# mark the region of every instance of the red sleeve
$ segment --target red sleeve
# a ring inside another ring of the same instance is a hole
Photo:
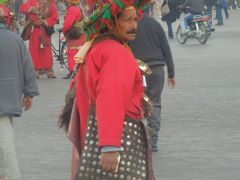
[[[69,30],[70,30],[77,17],[78,13],[75,8],[69,7],[66,14],[63,25],[63,30],[64,34]]]
[[[96,104],[96,113],[98,125],[99,146],[104,146],[108,145],[120,147],[121,143],[123,124],[126,113],[127,108],[130,103],[132,96],[135,79],[137,70],[139,71],[135,61],[131,53],[124,47],[118,43],[108,40],[106,44],[102,44],[100,48],[96,48],[96,52],[93,51],[93,55],[87,60],[87,69],[86,76],[89,89],[90,96],[95,98]],[[96,88],[96,92],[91,91],[91,87],[94,87],[93,90]]]
[[[50,14],[50,16],[46,19],[48,26],[53,26],[58,23],[59,19],[59,17],[56,5],[54,4],[56,3],[51,3]]]

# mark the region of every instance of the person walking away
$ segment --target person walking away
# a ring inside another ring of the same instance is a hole
[[[228,4],[226,0],[222,0],[222,5],[225,15],[226,19],[230,18],[229,17],[228,6]]]
[[[216,2],[216,0],[204,0],[205,12],[206,15],[210,15],[210,20],[208,22],[208,26],[210,30],[215,31],[214,27],[213,29],[212,26],[212,19],[213,21],[212,12],[213,6],[215,6]]]
[[[143,92],[143,85],[142,76],[137,63],[131,51],[126,43],[135,38],[135,34],[138,19],[137,10],[147,2],[143,0],[137,1],[130,1],[121,0],[117,1],[108,1],[103,4],[98,4],[98,8],[89,19],[91,21],[85,26],[86,34],[86,38],[90,40],[85,44],[88,48],[81,63],[77,74],[74,80],[76,84],[76,96],[75,100],[77,113],[80,118],[76,118],[76,122],[80,122],[80,129],[76,128],[78,126],[70,126],[74,122],[71,118],[68,134],[76,146],[74,146],[78,151],[77,155],[73,153],[73,159],[77,160],[78,164],[73,166],[72,171],[72,178],[78,180],[85,179],[132,179],[153,180],[151,157],[151,149],[146,138],[147,133],[149,138],[149,128],[146,121],[142,120],[143,114],[142,104]],[[77,144],[73,137],[81,140]],[[89,168],[92,169],[91,173],[87,173]],[[78,133],[72,134],[75,129]],[[86,154],[90,154],[87,158]]]
[[[189,12],[185,15],[183,20],[182,27],[184,31],[184,32],[188,32],[190,31],[190,27],[188,26],[188,22],[193,19],[194,16],[197,15],[202,15],[204,7],[204,3],[203,0],[185,0],[184,3],[178,6],[178,9],[186,9],[184,8],[189,7]]]
[[[43,69],[46,73],[48,78],[56,78],[53,69],[53,60],[51,46],[51,36],[54,31],[53,26],[58,23],[59,18],[57,9],[54,0],[28,0],[20,5],[20,12],[27,15],[28,22],[33,22],[32,29],[30,33],[29,46],[29,50],[31,54],[37,78],[39,78],[39,72]]]
[[[26,47],[23,40],[16,34],[7,29],[6,22],[6,15],[4,14],[4,10],[0,7],[0,55],[1,53],[0,60],[0,104],[0,180],[20,180],[20,173],[17,159],[14,139],[13,118],[21,116],[22,112],[22,107],[26,111],[30,109],[32,105],[32,98],[39,94],[34,71],[30,56]]]
[[[63,28],[63,32],[67,40],[67,44],[68,48],[67,50],[68,60],[68,68],[70,72],[63,78],[66,79],[70,79],[72,75],[75,64],[74,57],[78,51],[81,45],[83,45],[85,40],[83,35],[82,34],[80,24],[81,19],[82,21],[83,16],[79,7],[78,6],[79,0],[69,0],[68,2],[69,4],[67,8],[67,12],[65,17],[64,19]]]
[[[216,3],[216,14],[217,24],[215,25],[223,25],[223,18],[222,13],[223,5],[223,1],[221,0],[217,0]]]
[[[164,66],[167,65],[168,75],[168,84],[171,88],[175,88],[175,76],[174,65],[172,56],[170,48],[166,36],[162,27],[157,21],[150,17],[145,13],[143,17],[138,23],[138,27],[136,33],[136,38],[128,43],[135,57],[136,58],[141,60],[147,64],[152,70],[152,74],[146,77],[147,88],[146,89],[146,93],[149,97],[153,103],[154,107],[154,111],[148,119],[148,123],[152,130],[152,151],[158,151],[158,146],[157,146],[160,127],[161,117],[161,96],[164,85]]]
[[[162,8],[166,3],[168,3],[170,11],[169,13],[162,17],[162,21],[165,21],[167,25],[168,29],[168,37],[169,39],[173,39],[174,36],[173,33],[172,23],[176,21],[180,17],[180,13],[177,9],[177,7],[181,4],[177,1],[173,0],[164,0],[162,4]]]

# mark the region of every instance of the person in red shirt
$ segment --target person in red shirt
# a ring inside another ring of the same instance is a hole
[[[141,125],[143,116],[142,101],[144,88],[143,87],[142,75],[135,59],[130,49],[127,45],[127,42],[134,39],[137,26],[138,17],[136,8],[147,2],[143,1],[132,1],[132,2],[121,0],[123,1],[113,1],[102,5],[93,15],[85,27],[87,37],[90,41],[86,42],[75,58],[80,59],[77,63],[80,63],[78,71],[71,85],[71,90],[75,87],[76,96],[71,119],[68,129],[68,135],[74,144],[72,158],[72,180],[89,179],[85,177],[96,179],[123,179],[135,177],[137,179],[150,180],[154,179],[152,171],[151,156],[151,148],[147,143],[148,126]],[[93,170],[91,173],[86,172],[90,165]],[[60,126],[64,126],[63,122],[60,118]],[[98,175],[93,173],[97,171]],[[142,131],[144,126],[144,132]]]
[[[52,29],[54,25],[58,23],[59,17],[58,18],[58,13],[54,0],[27,0],[26,2],[20,5],[20,12],[26,14],[29,21],[33,21],[34,23],[30,36],[29,43],[29,50],[31,54],[34,66],[35,67],[36,77],[39,78],[39,72],[43,69],[46,73],[48,78],[56,78],[56,76],[55,76],[52,68],[53,64],[53,60],[51,46],[51,36],[52,32],[49,34],[46,33],[46,29]]]
[[[69,0],[66,15],[64,19],[63,28],[63,32],[67,40],[67,47],[68,47],[67,51],[68,59],[68,68],[70,72],[63,78],[66,79],[70,79],[72,75],[75,64],[74,57],[78,51],[81,45],[83,45],[85,41],[84,36],[82,36],[82,34],[81,30],[79,26],[80,22],[81,21],[83,17],[80,9],[77,5],[79,4],[79,0]]]

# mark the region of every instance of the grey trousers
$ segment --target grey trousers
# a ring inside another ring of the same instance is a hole
[[[152,70],[152,74],[146,77],[147,86],[146,91],[146,93],[153,103],[154,107],[154,110],[150,117],[148,119],[148,123],[151,128],[152,128],[152,140],[153,146],[157,146],[159,130],[160,130],[161,112],[161,96],[164,85],[165,80],[164,75],[164,66],[153,66],[149,68],[153,69]]]
[[[14,140],[14,131],[13,127],[12,120],[10,117],[4,116],[6,117],[0,117],[0,180],[20,180],[20,173],[18,165]]]

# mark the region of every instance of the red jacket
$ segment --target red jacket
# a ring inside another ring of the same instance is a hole
[[[69,6],[67,9],[66,15],[64,19],[63,27],[63,31],[64,35],[68,32],[67,31],[71,29],[74,23],[74,22],[79,21],[82,19],[82,15],[80,10],[79,7],[75,6]]]
[[[141,106],[143,93],[142,76],[134,57],[130,51],[117,41],[108,39],[97,43],[88,53],[86,57],[85,64],[86,69],[85,70],[82,64],[75,79],[77,83],[76,92],[76,101],[79,113],[80,113],[81,141],[82,143],[85,135],[90,104],[90,100],[96,107],[96,114],[98,126],[99,146],[113,146],[120,147],[121,143],[123,124],[125,116],[128,116],[136,120],[141,118],[142,112]]]

